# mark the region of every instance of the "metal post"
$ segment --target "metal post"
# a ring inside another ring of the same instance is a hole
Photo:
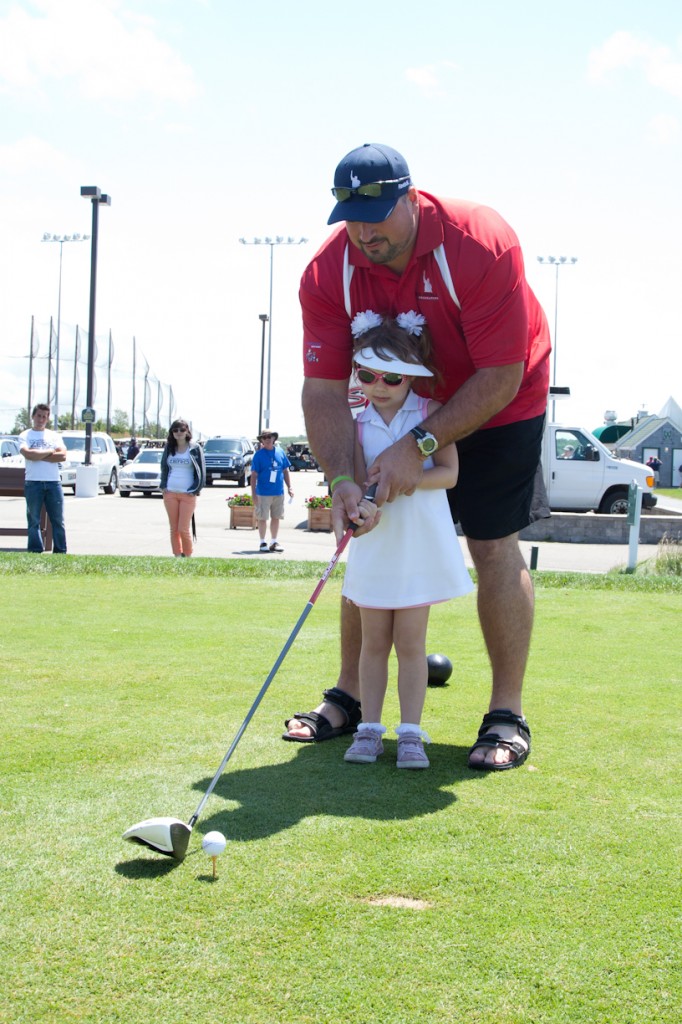
[[[553,256],[544,257],[538,256],[538,262],[545,265],[549,264],[555,266],[555,287],[554,320],[553,356],[552,377],[552,385],[556,387],[557,354],[558,350],[558,300],[559,270],[561,266],[568,265],[574,265],[577,261],[577,257],[570,257],[562,256],[557,258]],[[551,420],[555,422],[555,410],[556,404],[553,398],[552,403]]]
[[[86,406],[91,409],[93,402],[94,378],[94,364],[96,292],[97,258],[99,195],[98,189],[98,196],[91,200],[92,210],[91,262],[89,306],[89,317],[87,363],[86,392]],[[91,465],[92,432],[92,422],[86,422],[85,454],[84,463],[87,466]]]
[[[274,243],[270,242],[270,272],[269,295],[269,313],[268,336],[268,355],[267,378],[266,406],[265,411],[265,424],[266,428],[270,429],[271,389],[271,371],[272,349],[272,310],[273,288],[273,265]]]
[[[262,323],[261,359],[259,402],[258,429],[258,437],[262,432],[263,395],[264,375],[265,332],[265,326],[269,319],[268,314],[260,314],[259,317]]]
[[[276,236],[274,239],[270,237],[247,239],[242,237],[238,240],[243,244],[265,244],[270,246],[270,264],[268,334],[267,384],[266,391],[265,426],[269,429],[271,410],[271,375],[272,353],[272,323],[273,293],[274,245],[298,245],[307,243],[307,239],[303,237],[297,238],[292,237]]]
[[[59,432],[59,370],[60,348],[61,308],[62,270],[63,249],[64,239],[60,239],[59,268],[58,303],[57,326],[55,378],[54,416],[53,421],[55,430]]]
[[[632,572],[636,569],[642,504],[642,488],[634,478],[629,485],[628,500],[627,522],[629,526],[629,545],[628,572]]]
[[[95,326],[98,229],[98,214],[100,205],[110,205],[111,197],[102,193],[98,187],[90,186],[81,187],[81,197],[90,198],[92,207],[91,265],[90,284],[89,318],[86,406],[92,408],[94,397]],[[84,465],[91,466],[92,434],[92,422],[88,421],[86,425],[85,452]]]
[[[27,427],[31,425],[32,396],[33,380],[33,365],[34,359],[37,354],[37,347],[34,351],[34,339],[35,335],[34,316],[31,316],[31,323],[30,344],[29,361],[28,392],[27,417]]]
[[[57,235],[45,233],[41,241],[52,243],[56,242],[60,245],[57,326],[55,350],[55,383],[53,408],[54,412],[53,421],[55,430],[59,430],[59,372],[61,329],[61,307],[63,248],[64,242],[85,242],[90,236],[77,233],[70,235]],[[48,397],[49,395],[49,380],[48,382]],[[73,416],[71,425],[73,428]]]
[[[132,411],[130,428],[131,438],[135,433],[135,389],[136,367],[136,340],[133,336],[133,361],[132,384]]]

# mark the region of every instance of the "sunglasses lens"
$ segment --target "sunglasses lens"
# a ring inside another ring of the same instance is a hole
[[[353,194],[364,197],[373,198],[379,198],[383,195],[384,183],[369,183],[367,184],[358,186],[357,188],[339,187],[332,188],[332,193],[338,202],[344,202],[351,198]]]
[[[369,184],[358,186],[357,191],[358,195],[367,197],[378,198],[382,196],[383,187],[381,183],[369,183]]]
[[[379,380],[383,380],[386,385],[390,387],[399,386],[403,381],[403,375],[391,372],[381,373],[375,373],[367,369],[358,368],[356,372],[359,380],[363,383],[368,384],[372,384]]]

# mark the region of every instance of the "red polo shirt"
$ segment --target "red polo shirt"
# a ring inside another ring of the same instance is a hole
[[[464,201],[437,198],[419,191],[419,224],[415,246],[406,269],[399,275],[385,266],[376,266],[350,242],[343,223],[323,245],[304,272],[300,290],[304,331],[304,372],[306,377],[341,380],[351,377],[352,339],[349,322],[357,312],[368,310],[393,316],[413,309],[425,315],[433,343],[433,359],[444,380],[431,396],[445,403],[478,369],[524,362],[524,376],[518,393],[511,403],[485,425],[490,428],[543,414],[548,394],[550,340],[546,317],[525,279],[523,259],[516,234],[493,209]]]

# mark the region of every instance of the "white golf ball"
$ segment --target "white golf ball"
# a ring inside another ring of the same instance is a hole
[[[205,835],[202,841],[202,848],[208,855],[213,856],[221,854],[224,850],[226,846],[226,838],[220,831],[211,831]]]

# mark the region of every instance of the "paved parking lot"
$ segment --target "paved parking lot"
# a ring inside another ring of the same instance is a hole
[[[332,533],[308,532],[307,513],[304,502],[309,495],[325,493],[321,474],[309,472],[291,473],[295,499],[285,506],[285,518],[280,529],[279,540],[284,549],[283,554],[259,554],[258,549],[258,532],[242,528],[230,531],[227,499],[238,490],[229,484],[217,484],[203,491],[197,506],[196,520],[198,537],[195,553],[197,557],[236,557],[328,561],[334,552],[335,544]],[[78,498],[66,493],[65,506],[68,550],[73,554],[171,556],[167,520],[161,497],[136,494],[122,500],[119,495],[99,495],[95,498]],[[562,544],[547,542],[521,542],[521,549],[529,565],[532,545],[538,548],[538,570],[601,572],[627,565],[628,551],[625,545]],[[25,526],[25,505],[23,497],[0,497],[0,519],[5,526]],[[0,550],[21,550],[25,548],[24,538],[2,538]],[[640,560],[656,555],[655,545],[640,545],[638,556]],[[464,540],[460,539],[466,563],[470,567],[471,560]]]

